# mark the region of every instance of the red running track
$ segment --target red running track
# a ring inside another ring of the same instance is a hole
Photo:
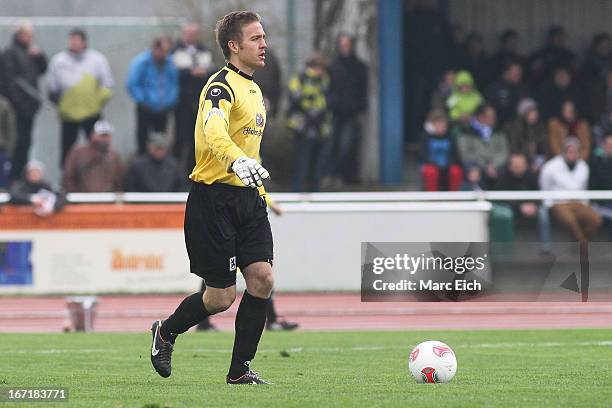
[[[573,302],[554,302],[544,303],[522,302],[415,303],[361,303],[359,294],[338,293],[312,294],[275,294],[275,300],[278,313],[288,319],[299,322],[302,330],[395,330],[418,329],[500,329],[523,328],[612,328],[612,302],[577,303]],[[183,295],[135,295],[131,296],[100,296],[94,330],[101,332],[140,332],[148,330],[152,321],[169,315],[182,299]],[[67,320],[65,297],[0,297],[0,332],[61,332]],[[233,330],[235,312],[239,303],[238,298],[231,309],[212,318],[212,322],[221,330]]]

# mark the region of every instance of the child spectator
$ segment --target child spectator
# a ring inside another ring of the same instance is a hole
[[[469,118],[483,102],[482,94],[474,87],[474,81],[472,75],[467,71],[459,71],[456,76],[454,86],[454,90],[448,98],[446,102],[451,120],[456,121],[467,121]]]
[[[428,115],[421,138],[421,153],[422,163],[421,172],[425,191],[435,191],[444,190],[457,191],[461,185],[462,177],[462,171],[459,165],[458,155],[455,143],[448,131],[448,122],[445,113],[439,110],[433,110]]]

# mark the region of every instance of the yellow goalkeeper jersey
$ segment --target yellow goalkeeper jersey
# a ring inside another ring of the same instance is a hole
[[[196,164],[190,176],[190,180],[207,184],[222,183],[242,187],[246,187],[231,170],[231,165],[238,157],[245,156],[260,161],[259,150],[266,121],[265,105],[260,88],[251,77],[229,63],[225,67],[211,77],[201,92],[198,113],[195,128],[195,156]],[[264,193],[261,187],[259,193]]]

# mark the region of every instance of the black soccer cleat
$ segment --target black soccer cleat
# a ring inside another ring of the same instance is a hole
[[[152,334],[151,361],[154,368],[159,375],[165,378],[169,377],[171,374],[171,358],[173,350],[173,342],[164,340],[159,333],[162,322],[163,321],[159,320],[153,323],[151,329]]]
[[[266,325],[266,329],[270,331],[289,331],[294,330],[299,327],[298,323],[285,320],[276,320],[278,321],[271,322],[267,322]]]
[[[249,370],[241,376],[236,379],[231,379],[228,375],[226,379],[227,384],[274,384],[264,380],[260,378],[258,373]]]

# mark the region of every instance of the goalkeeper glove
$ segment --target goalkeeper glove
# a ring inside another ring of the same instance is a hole
[[[245,185],[254,188],[262,185],[262,180],[271,178],[268,171],[264,168],[254,159],[242,156],[235,160],[231,167],[232,171],[236,174]]]

